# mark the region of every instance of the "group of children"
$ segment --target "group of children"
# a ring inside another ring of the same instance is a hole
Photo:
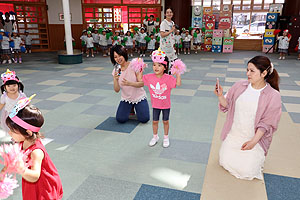
[[[40,132],[40,129],[44,123],[44,119],[40,110],[29,103],[33,96],[28,99],[24,93],[24,86],[14,71],[7,70],[5,73],[1,74],[1,78],[3,82],[1,89],[2,94],[1,96],[0,109],[2,110],[1,117],[1,128],[11,137],[14,142],[19,143],[20,147],[28,156],[28,160],[26,161],[19,159],[15,171],[22,176],[22,195],[24,200],[45,199],[62,199],[63,193],[62,184],[59,175],[55,166],[51,160],[46,150],[41,141],[42,136]],[[10,173],[9,168],[11,171],[12,166],[4,166],[0,174],[0,182],[9,177],[6,173]]]
[[[12,33],[6,32],[5,33],[4,29],[0,29],[0,49],[2,64],[7,64],[5,63],[11,64],[12,62],[17,63],[22,63],[22,56],[21,58],[22,49],[24,49],[26,54],[26,52],[31,53],[32,42],[32,38],[28,31],[25,31],[25,35],[24,38],[21,38],[17,30],[12,31]],[[10,55],[13,54],[13,56]],[[25,43],[25,48],[24,46]]]
[[[127,49],[129,56],[133,57],[133,53],[135,52],[140,54],[140,57],[145,57],[147,51],[151,57],[153,51],[159,47],[160,39],[160,35],[159,30],[151,33],[147,33],[146,28],[142,27],[141,29],[136,28],[132,31],[127,31],[125,35],[123,31],[117,30],[112,34],[110,30],[106,29],[102,29],[99,34],[98,29],[92,30],[94,31],[83,30],[82,35],[80,38],[82,43],[82,53],[86,53],[88,58],[90,55],[94,58],[94,52],[101,50],[104,56],[108,56],[112,45],[123,45]],[[182,51],[186,54],[190,54],[191,50],[191,42],[193,42],[194,49],[196,54],[201,45],[202,41],[202,33],[200,29],[196,29],[193,31],[187,30],[183,28],[181,31],[177,30],[174,37],[175,41],[175,46],[176,52],[179,56]],[[190,33],[193,32],[193,35]]]
[[[144,27],[139,29],[137,28],[131,32],[132,31],[127,31],[125,35],[123,31],[117,30],[113,33],[108,29],[103,29],[97,30],[97,29],[90,31],[84,29],[80,38],[82,46],[82,53],[86,53],[88,57],[94,57],[94,52],[102,51],[102,55],[105,57],[109,55],[110,50],[113,45],[121,45],[125,46],[130,56],[133,57],[134,52],[140,53],[141,58],[146,55],[146,51],[149,51],[150,55],[154,50],[156,48],[159,46],[159,42],[160,34],[156,33],[157,34],[151,33],[149,36]]]

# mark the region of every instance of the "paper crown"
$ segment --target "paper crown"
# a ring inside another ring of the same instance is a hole
[[[24,121],[20,118],[17,116],[18,112],[27,106],[31,101],[31,99],[37,94],[34,94],[28,98],[27,97],[23,98],[20,99],[17,103],[12,110],[9,115],[9,118],[14,122],[23,128],[27,130],[29,130],[33,132],[38,132],[40,129],[40,127],[37,127],[30,124]]]
[[[14,80],[18,82],[19,82],[18,78],[16,76],[15,71],[10,71],[8,68],[6,72],[1,74],[1,80],[2,78],[4,85],[7,81],[11,80]]]
[[[163,63],[166,64],[165,60],[164,62],[166,55],[164,51],[162,51],[160,50],[162,49],[158,48],[158,50],[153,51],[152,55],[151,57],[153,62]]]
[[[12,118],[16,116],[18,112],[30,103],[32,98],[36,96],[36,94],[34,94],[28,98],[26,97],[20,99],[17,103],[12,110],[9,115],[10,118]]]

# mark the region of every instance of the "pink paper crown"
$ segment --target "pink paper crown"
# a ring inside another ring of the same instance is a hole
[[[7,81],[11,80],[14,80],[18,82],[19,82],[19,81],[16,76],[15,71],[10,71],[8,68],[6,72],[1,74],[1,80],[2,78],[4,85]]]
[[[167,64],[167,63],[165,60],[164,62],[166,55],[164,51],[161,51],[161,50],[159,47],[158,50],[153,51],[152,55],[151,57],[153,62],[164,63],[162,64]]]

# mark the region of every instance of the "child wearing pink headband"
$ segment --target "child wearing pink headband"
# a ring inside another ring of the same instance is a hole
[[[148,86],[151,97],[151,102],[153,110],[153,137],[150,142],[148,146],[153,146],[157,143],[159,139],[158,134],[158,124],[161,111],[163,114],[164,134],[163,147],[167,148],[170,144],[168,135],[169,129],[169,116],[171,104],[170,99],[171,89],[181,85],[181,78],[180,74],[176,74],[176,79],[172,75],[168,75],[168,59],[165,53],[159,49],[152,53],[153,69],[154,73],[143,75],[143,81],[145,86]]]
[[[46,150],[40,139],[42,136],[39,131],[44,123],[44,119],[40,110],[37,108],[29,104],[34,95],[29,98],[21,98],[10,113],[6,120],[6,123],[10,130],[9,133],[15,142],[20,143],[22,148],[28,156],[28,160],[25,164],[21,158],[18,164],[18,172],[22,177],[22,192],[23,200],[53,199],[58,200],[62,199],[63,195],[62,183],[57,170]],[[5,174],[7,166],[2,169],[1,173]]]
[[[2,141],[9,141],[12,139],[11,138],[8,133],[9,129],[6,124],[5,121],[10,112],[13,108],[20,98],[23,98],[27,96],[23,93],[24,87],[24,86],[17,77],[15,72],[8,69],[5,73],[1,74],[1,78],[3,82],[2,86],[1,87],[1,92],[2,94],[0,100],[0,111],[2,108],[1,119],[1,126],[5,134],[1,135],[0,138],[2,135]]]

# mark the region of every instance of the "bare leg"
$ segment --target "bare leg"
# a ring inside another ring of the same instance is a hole
[[[158,125],[159,121],[153,121],[152,128],[153,126],[153,135],[157,136],[158,130]]]
[[[165,121],[163,121],[164,129],[164,135],[167,136],[168,136],[169,128],[169,120]]]

